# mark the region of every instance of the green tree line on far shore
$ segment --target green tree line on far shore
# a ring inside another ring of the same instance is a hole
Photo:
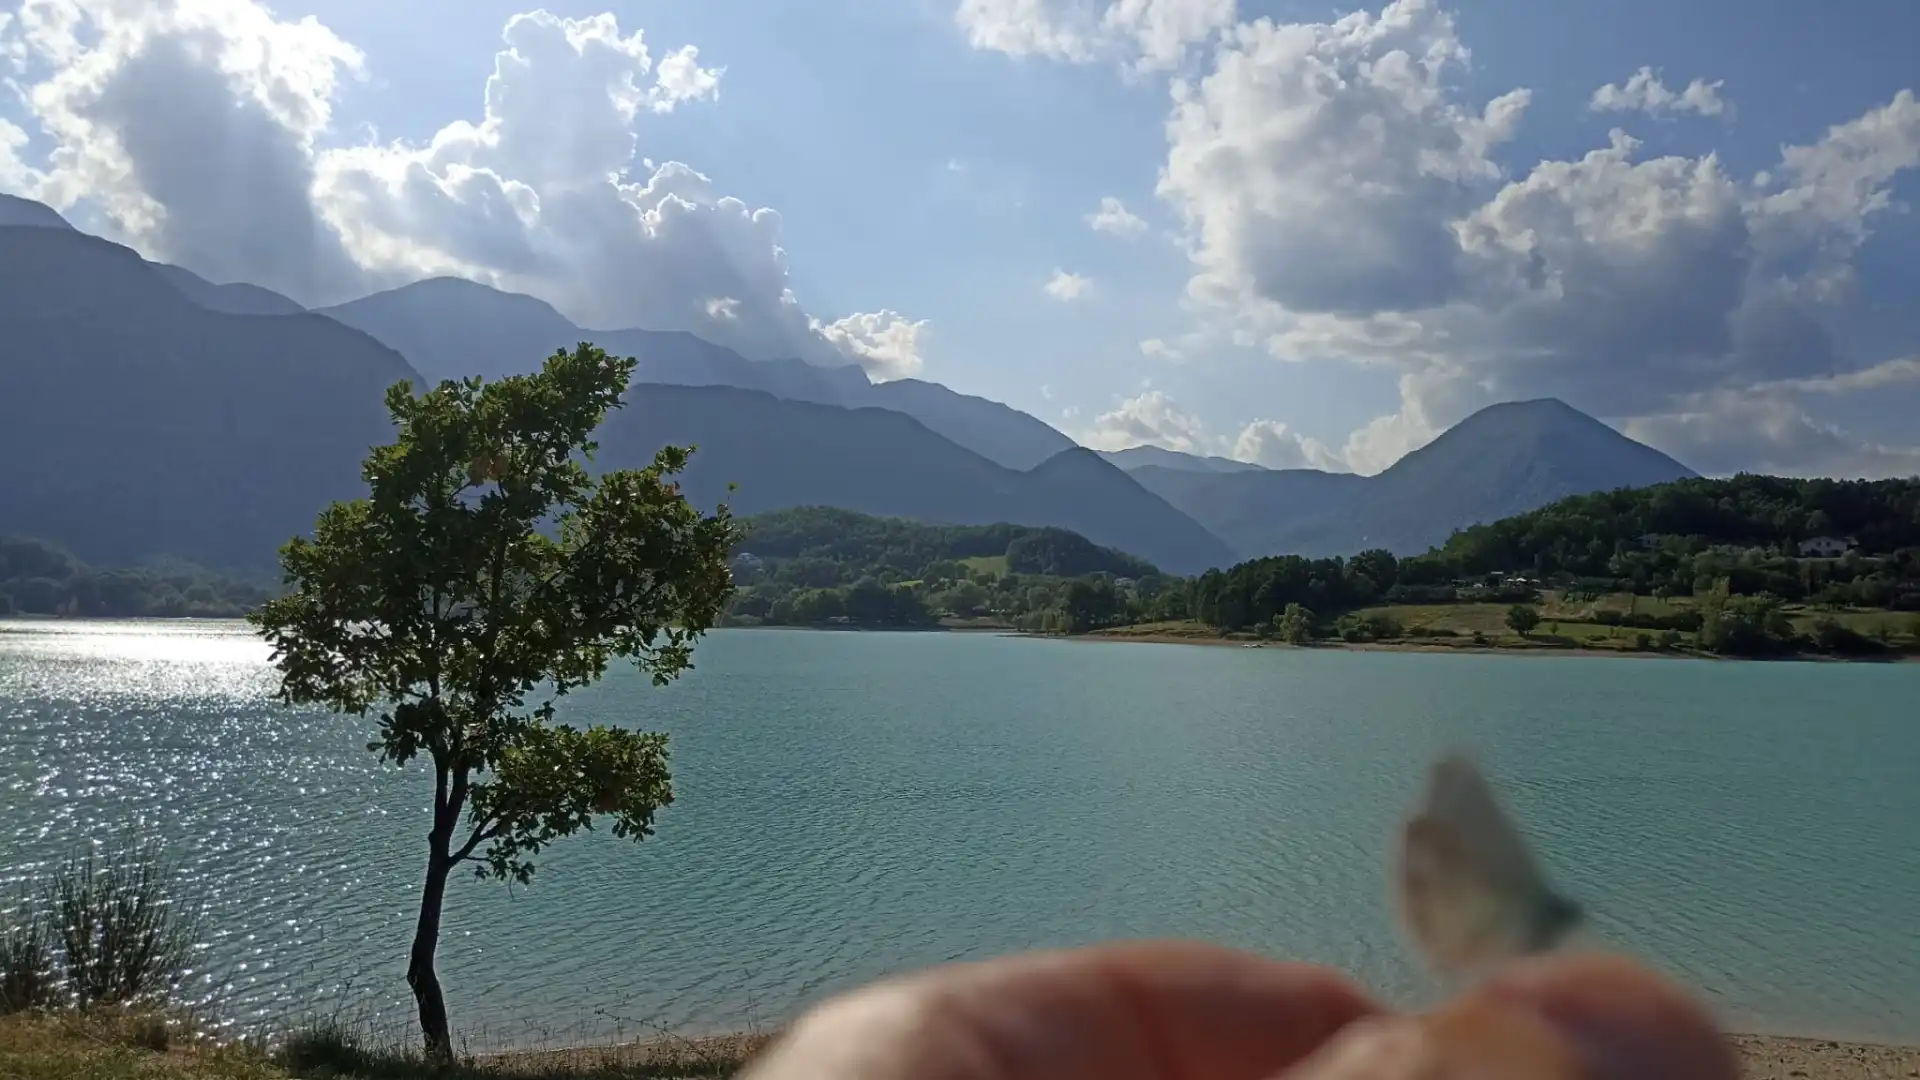
[[[1593,611],[1592,621],[1644,631],[1649,644],[1674,646],[1683,632],[1699,650],[1730,655],[1762,655],[1799,651],[1862,655],[1888,649],[1892,622],[1880,622],[1878,639],[1861,633],[1835,616],[1850,608],[1920,613],[1920,480],[1839,481],[1740,476],[1723,480],[1698,479],[1566,499],[1526,514],[1456,532],[1442,548],[1406,560],[1375,550],[1347,558],[1264,557],[1202,575],[1186,585],[1193,617],[1223,632],[1252,632],[1292,638],[1321,634],[1355,642],[1405,636],[1391,606],[1474,602],[1532,606],[1546,588],[1575,603],[1620,594],[1671,602],[1663,610]],[[1538,623],[1538,613],[1511,616],[1507,626],[1527,637]],[[1821,611],[1809,627],[1796,627],[1788,609],[1793,606]]]
[[[143,566],[106,569],[91,567],[58,546],[28,538],[0,536],[0,616],[17,615],[105,617],[180,617],[225,618],[238,617],[262,604],[276,592],[265,584],[223,576],[190,564],[157,563]]]

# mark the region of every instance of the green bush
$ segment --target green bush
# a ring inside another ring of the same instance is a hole
[[[4,927],[0,927],[0,1016],[48,1007],[58,1002],[60,994],[46,921],[30,902],[22,902],[7,914]]]
[[[164,999],[188,968],[199,924],[198,915],[176,896],[175,876],[157,841],[147,841],[86,852],[57,871],[49,885],[45,914],[52,922],[51,936],[58,948],[60,977],[66,994],[79,1007],[136,1003]]]

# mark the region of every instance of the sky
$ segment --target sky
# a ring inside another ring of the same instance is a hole
[[[1145,443],[1266,463],[1376,472],[1483,405],[1556,396],[1703,471],[1875,476],[1920,474],[1920,121],[1920,4],[1887,0],[1822,5],[1738,0],[1408,0],[1363,6],[1223,0],[471,0],[0,0],[0,190],[49,202],[81,227],[220,281],[251,280],[317,306],[445,273],[544,298],[583,326],[687,329],[755,357],[861,363],[874,378],[920,377],[1017,406],[1098,449]]]

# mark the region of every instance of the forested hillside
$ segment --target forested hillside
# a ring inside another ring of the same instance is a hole
[[[88,566],[61,548],[37,540],[0,536],[0,615],[54,615],[100,617],[191,617],[222,618],[239,616],[271,596],[271,591],[262,584],[223,577],[189,564],[167,564],[107,569]]]
[[[1096,545],[1069,530],[1012,525],[954,526],[869,516],[835,509],[808,506],[745,519],[733,567],[738,591],[728,614],[735,625],[931,626],[946,618],[1036,629],[1089,629],[1153,615],[1155,597],[1180,598],[1185,584],[1135,556]]]

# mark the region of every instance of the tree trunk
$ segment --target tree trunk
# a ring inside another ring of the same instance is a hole
[[[431,841],[432,849],[422,893],[420,910],[406,978],[415,996],[426,1053],[430,1061],[442,1063],[450,1061],[452,1053],[449,1022],[441,986],[434,968],[445,887],[452,868],[446,841],[437,831]]]

